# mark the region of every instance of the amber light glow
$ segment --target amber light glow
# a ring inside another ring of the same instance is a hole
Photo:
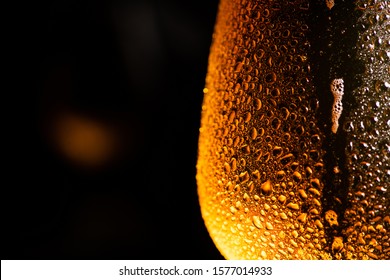
[[[339,59],[338,52],[327,45],[312,47],[313,31],[310,26],[315,20],[310,1],[257,1],[221,0],[210,53],[202,111],[197,169],[198,192],[202,215],[211,237],[223,256],[229,259],[390,259],[389,230],[390,219],[389,194],[389,110],[390,70],[389,66],[390,40],[388,31],[390,5],[388,1],[355,1],[338,5],[338,1],[317,1],[317,11],[338,37],[330,33],[334,40],[349,43],[341,34],[355,34],[357,48],[352,48],[357,62],[366,66],[350,75],[343,76],[349,68],[348,55]],[[342,9],[350,10],[355,22],[338,31],[329,18],[333,17],[344,25]],[[331,81],[343,79],[343,97],[336,100],[331,90]],[[318,66],[313,58],[316,54],[323,62],[323,53],[329,53],[330,63],[325,62]],[[316,77],[324,67],[328,69],[327,77]],[[330,114],[337,104],[337,119]],[[341,110],[341,103],[348,105]]]
[[[107,161],[110,160],[116,151],[116,147],[118,143],[116,132],[107,125],[92,118],[72,113],[64,113],[55,117],[51,131],[51,137],[55,146],[61,155],[74,164],[87,167],[95,167],[103,164]]]

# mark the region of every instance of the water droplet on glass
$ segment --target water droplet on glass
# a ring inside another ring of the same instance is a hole
[[[332,244],[332,251],[335,252],[339,252],[344,246],[343,242],[343,238],[341,237],[335,237]]]
[[[307,214],[305,213],[301,213],[297,218],[298,221],[302,223],[306,223],[307,219]]]
[[[274,229],[273,225],[269,222],[266,222],[266,229],[269,230],[273,230]]]
[[[327,222],[328,222],[330,226],[338,226],[338,222],[337,220],[338,216],[337,216],[336,212],[335,212],[332,210],[328,210],[325,214],[325,218]]]
[[[268,195],[272,193],[273,188],[272,184],[270,180],[268,180],[261,185],[261,189],[264,194]]]
[[[299,205],[297,203],[293,203],[291,202],[287,204],[287,207],[293,210],[299,210]]]

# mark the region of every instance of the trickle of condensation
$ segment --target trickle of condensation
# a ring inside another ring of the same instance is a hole
[[[332,108],[331,119],[332,117],[332,128],[331,128],[333,133],[337,133],[337,132],[339,125],[339,119],[341,115],[343,109],[342,104],[342,98],[344,94],[344,81],[341,77],[340,79],[334,79],[331,83],[330,87],[334,100]]]

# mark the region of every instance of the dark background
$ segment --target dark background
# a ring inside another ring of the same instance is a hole
[[[13,144],[4,148],[13,155],[2,172],[8,179],[3,181],[2,201],[3,213],[1,259],[222,259],[210,238],[201,218],[195,182],[198,134],[201,107],[208,55],[217,8],[217,1],[142,0],[56,0],[48,2],[35,2],[15,8],[12,22],[8,22],[13,38],[14,54],[10,56],[13,66],[7,70],[16,78],[9,93],[13,101],[9,102],[12,112],[7,119],[12,128],[3,135]]]

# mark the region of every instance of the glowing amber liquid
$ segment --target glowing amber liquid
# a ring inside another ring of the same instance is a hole
[[[389,30],[390,4],[386,1],[352,1],[344,6],[330,5],[327,0],[309,7],[309,1],[253,1],[221,0],[210,54],[202,112],[197,169],[198,193],[203,217],[210,234],[221,253],[228,259],[390,259],[390,212],[389,198],[390,164],[389,106],[390,100],[390,41]],[[329,18],[329,38],[323,39],[327,44],[315,43],[322,38],[313,27],[316,23],[316,14],[325,23]],[[334,100],[331,89],[331,80],[343,81],[345,88],[342,99]],[[345,105],[343,110],[338,110],[337,129],[332,124],[332,104]],[[352,38],[353,51],[337,49],[337,42],[350,46],[350,42],[341,36],[345,33]],[[343,11],[350,11],[353,23],[345,22],[345,29],[337,27],[344,24]],[[351,61],[365,67],[348,73]],[[330,63],[325,62],[324,54],[329,55]],[[331,21],[333,16],[339,23],[335,25]],[[323,77],[324,67],[328,75]]]

